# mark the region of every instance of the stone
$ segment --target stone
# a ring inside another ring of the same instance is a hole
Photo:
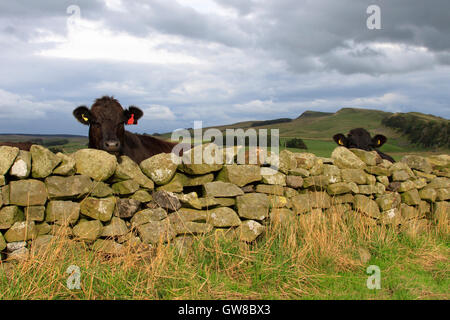
[[[378,190],[376,186],[374,185],[360,185],[358,186],[359,190],[359,193],[362,194],[369,195],[377,193]]]
[[[1,232],[0,234],[0,251],[3,251],[7,246],[7,244]]]
[[[19,221],[21,222],[16,222],[8,229],[4,235],[6,242],[10,242],[25,241],[35,238],[37,235],[37,231],[35,228],[35,222],[33,221]]]
[[[310,172],[308,170],[301,168],[295,168],[288,171],[288,174],[294,176],[306,177],[310,176]]]
[[[286,174],[291,174],[295,175],[294,173],[290,173],[290,171],[296,169],[297,167],[297,159],[295,155],[295,154],[290,151],[285,149],[286,150],[282,150],[279,154],[279,161],[278,170],[283,173]],[[300,168],[306,171],[308,171],[306,169],[302,168]],[[303,171],[298,171],[301,172]],[[309,171],[308,174],[309,176]]]
[[[221,207],[208,211],[206,219],[206,223],[210,224],[215,227],[233,227],[238,226],[242,223],[237,213],[233,209],[226,207]]]
[[[115,197],[111,197],[99,199],[91,197],[88,197],[81,202],[80,206],[80,210],[82,214],[91,218],[99,220],[105,222],[110,221],[112,216],[115,209],[116,201]]]
[[[139,185],[136,181],[132,180],[127,180],[125,181],[117,182],[112,185],[112,188],[115,194],[124,195],[128,195],[132,194],[138,190],[139,190]]]
[[[359,195],[355,195],[354,199],[354,203],[355,209],[373,218],[379,218],[382,216],[381,215],[378,204],[373,200],[366,196],[357,194]]]
[[[176,194],[177,197],[183,205],[197,209],[202,209],[202,202],[200,201],[196,192],[190,192],[192,193],[184,194]]]
[[[256,188],[256,192],[259,193],[269,194],[282,196],[283,194],[284,196],[284,189],[282,186],[276,185],[270,185],[258,184]]]
[[[118,163],[114,174],[114,177],[120,180],[133,180],[137,182],[140,186],[147,189],[152,190],[154,189],[154,182],[141,171],[141,167],[137,164],[131,159],[127,156],[120,156],[120,163]]]
[[[313,168],[318,162],[319,160],[314,154],[310,153],[303,152],[301,153],[295,153],[293,154],[296,161],[296,166],[297,168],[301,168],[309,170]]]
[[[236,203],[236,200],[233,198],[215,198],[213,199],[214,203],[211,205],[206,205],[202,204],[202,207],[207,207],[215,205],[218,205],[222,207],[234,207]],[[205,198],[203,199],[207,199],[209,198]],[[201,198],[200,200],[202,200]]]
[[[419,193],[417,189],[414,189],[410,190],[401,194],[402,202],[408,205],[417,205],[420,203],[421,199]]]
[[[323,168],[323,175],[327,177],[330,184],[332,184],[337,183],[342,181],[341,175],[341,171],[337,166],[333,165],[324,165]]]
[[[181,204],[179,200],[173,193],[161,190],[159,191],[153,192],[152,197],[156,204],[160,207],[166,209],[170,211],[175,211],[181,208]]]
[[[159,191],[161,190],[169,192],[178,193],[182,193],[183,191],[183,184],[181,180],[180,179],[180,175],[177,173],[170,182],[164,185],[158,186],[156,190]]]
[[[367,166],[364,170],[369,174],[377,176],[384,176],[388,177],[391,176],[392,173],[391,172],[388,168],[384,168],[379,166]]]
[[[421,156],[415,155],[405,155],[401,160],[401,162],[407,164],[409,168],[418,170],[427,173],[431,173],[433,169],[432,166],[430,162],[427,158]]]
[[[90,196],[98,198],[104,198],[113,195],[113,189],[107,184],[103,182],[97,181],[96,180],[93,184],[93,188],[90,194]]]
[[[435,202],[437,195],[436,189],[431,189],[431,188],[429,189],[423,189],[419,191],[419,195],[422,200],[426,200],[431,202]]]
[[[115,213],[114,211],[114,215],[120,218],[130,218],[139,210],[141,203],[140,201],[133,199],[123,198],[125,199],[117,199]]]
[[[9,205],[10,203],[10,186],[8,185],[6,185],[1,188],[1,198],[2,206],[5,205]]]
[[[9,203],[16,205],[22,206],[43,205],[47,202],[47,191],[44,182],[38,180],[32,179],[25,180],[11,181],[9,185]]]
[[[55,237],[51,235],[38,235],[37,238],[32,241],[31,246],[31,251],[34,255],[39,254],[51,253],[51,246],[54,242],[55,244]]]
[[[92,180],[88,176],[84,175],[78,175],[74,176],[65,177],[57,176],[51,176],[46,178],[45,182],[47,189],[49,199],[65,199],[80,198],[84,196],[90,192],[93,187]]]
[[[128,229],[126,224],[125,221],[117,217],[113,217],[109,223],[104,226],[101,233],[101,237],[117,237],[122,236],[128,233]]]
[[[354,201],[354,196],[351,194],[344,194],[342,195],[334,196],[332,200],[333,204],[336,205],[344,203],[353,203]]]
[[[12,165],[13,165],[14,161],[19,153],[19,149],[17,147],[1,146],[0,147],[0,175],[4,175],[8,172]]]
[[[8,229],[16,222],[25,220],[23,211],[18,207],[16,206],[5,206],[7,207],[3,207],[0,211],[0,229]]]
[[[30,149],[32,160],[32,168],[31,173],[33,178],[44,178],[50,175],[58,164],[59,164],[62,160],[53,153],[47,149],[39,145],[32,145]]]
[[[80,211],[80,203],[69,201],[53,200],[48,203],[46,208],[45,221],[48,222],[53,222],[64,225],[71,224],[75,223],[78,220]]]
[[[405,181],[409,179],[410,178],[410,174],[405,170],[397,170],[392,172],[392,177],[393,181]]]
[[[402,203],[400,206],[401,214],[403,219],[406,220],[414,219],[419,217],[419,212],[415,207]]]
[[[445,201],[439,201],[433,204],[432,215],[432,219],[433,219],[435,223],[445,226],[447,229],[450,213],[450,203]]]
[[[164,243],[173,239],[177,235],[169,219],[165,219],[161,221],[151,221],[145,224],[137,226],[137,230],[140,237],[143,243],[152,244],[158,244],[160,241]]]
[[[73,231],[74,236],[82,240],[93,241],[97,239],[100,235],[102,232],[103,227],[102,223],[98,220],[94,220],[86,221],[88,220],[83,220],[78,223],[78,224],[74,226]]]
[[[189,150],[183,153],[182,160],[182,164],[180,168],[183,172],[193,175],[202,175],[213,172],[221,170],[223,166],[223,152],[218,149],[217,145],[210,143],[196,146]],[[220,161],[215,161],[216,152],[220,152],[220,155],[218,157]]]
[[[299,176],[289,175],[287,176],[286,177],[286,184],[287,186],[295,189],[300,188],[302,187],[304,182],[303,178]]]
[[[169,215],[169,219],[172,223],[176,223],[180,221],[184,221],[185,222],[189,221],[194,222],[205,222],[207,218],[208,212],[209,211],[203,210],[199,210],[187,208],[182,208],[177,211]]]
[[[379,182],[385,186],[386,187],[388,187],[389,183],[389,178],[386,176],[377,176],[376,178],[378,182]]]
[[[276,209],[272,209],[269,215],[271,223],[275,225],[281,225],[285,227],[288,227],[294,225],[295,218],[295,214],[292,210],[284,208],[274,208]]]
[[[200,186],[206,184],[206,183],[214,181],[214,174],[211,173],[199,176],[195,176],[185,175],[177,172],[175,176],[179,176],[179,179],[184,187]]]
[[[427,180],[424,178],[420,178],[413,180],[414,185],[415,184],[416,189],[420,189],[424,188],[427,184]]]
[[[434,169],[438,169],[449,168],[450,166],[450,155],[442,154],[444,155],[435,155],[427,157],[427,159]]]
[[[73,154],[76,164],[76,171],[77,173],[86,175],[97,181],[104,181],[111,177],[114,173],[116,169],[117,163],[116,157],[103,150],[91,149],[82,149],[77,151]]]
[[[417,209],[419,212],[420,217],[428,216],[431,212],[431,206],[428,202],[424,201],[421,201],[417,207]]]
[[[134,228],[140,225],[145,224],[151,221],[160,221],[164,219],[168,216],[166,211],[164,209],[160,208],[155,208],[157,209],[145,209],[137,212],[131,219],[131,224]]]
[[[327,186],[330,183],[329,178],[330,177],[322,175],[318,175],[316,176],[312,176],[304,178],[304,182],[303,187],[305,188],[314,187],[314,186],[322,188]]]
[[[328,194],[333,195],[337,195],[341,194],[350,193],[352,192],[352,187],[349,183],[345,182],[339,182],[337,183],[331,184],[327,186],[327,190]]]
[[[292,198],[291,200],[293,207],[294,212],[297,214],[301,214],[306,213],[310,211],[315,208],[329,208],[331,205],[331,199],[329,195],[325,192],[312,192],[305,194],[300,194]]]
[[[348,149],[352,152],[360,159],[366,164],[370,166],[375,166],[379,163],[381,162],[381,158],[376,151],[366,151],[361,149],[353,148]]]
[[[416,186],[414,182],[410,180],[408,180],[400,183],[398,188],[397,191],[402,192],[406,192],[416,188]]]
[[[40,223],[36,223],[35,228],[36,226],[37,234],[39,235],[43,235],[47,234],[51,232],[51,227],[48,223],[44,222]]]
[[[241,187],[253,182],[261,181],[262,178],[261,173],[261,168],[257,165],[240,165],[234,164],[232,165],[225,165],[219,173],[216,180],[231,183]]]
[[[74,158],[68,155],[59,152],[55,155],[61,160],[59,165],[53,170],[53,174],[58,175],[65,176],[69,176],[74,175],[76,171],[75,167],[76,163]]]
[[[381,212],[381,218],[379,219],[379,223],[383,225],[393,225],[397,226],[403,223],[401,212],[399,208],[391,208],[391,209]]]
[[[367,174],[366,177],[366,184],[371,185],[375,185],[377,181],[376,177],[372,175]]]
[[[30,175],[31,171],[31,153],[27,151],[21,150],[20,150],[10,170],[9,174],[17,178],[22,179],[26,178]]]
[[[249,193],[236,197],[236,206],[239,216],[247,219],[260,220],[264,220],[268,216],[269,212],[269,200],[266,194],[259,193]]]
[[[180,160],[175,154],[169,153],[160,153],[149,158],[145,160],[140,163],[140,167],[142,171],[145,175],[153,180],[156,184],[161,185],[167,184],[171,180],[175,174]]]
[[[16,242],[10,242],[6,244],[6,248],[8,252],[12,252],[23,248],[27,246],[27,242],[25,241],[20,241]]]
[[[238,186],[232,183],[225,182],[219,181],[213,181],[215,182],[210,182],[203,185],[203,187],[204,195],[208,197],[233,197],[241,195],[245,194],[244,193]]]
[[[44,221],[45,215],[45,206],[30,206],[24,208],[25,218],[25,220],[29,220],[36,221],[41,222],[39,221]]]
[[[450,179],[443,177],[437,177],[431,181],[425,188],[426,189],[432,188],[435,189],[446,188],[450,188]]]
[[[334,164],[340,168],[361,169],[365,167],[366,165],[362,160],[358,158],[355,154],[348,149],[344,147],[336,147],[332,153],[331,157],[333,160]]]
[[[52,235],[56,236],[60,238],[72,237],[73,235],[73,231],[71,227],[67,225],[64,225],[54,224],[50,226],[50,231],[48,232],[51,236]]]
[[[398,208],[401,202],[401,197],[399,193],[395,192],[391,192],[379,196],[377,197],[376,202],[382,211],[386,211],[390,210],[394,208]]]
[[[428,174],[420,171],[414,170],[413,171],[414,175],[420,178],[422,178],[426,179],[427,182],[429,182],[435,178],[436,178],[436,175],[432,174]]]
[[[11,260],[20,261],[24,261],[28,259],[29,255],[29,249],[25,247],[18,250],[8,253],[7,258],[8,261],[13,261]]]
[[[130,197],[131,199],[136,200],[142,203],[150,202],[153,199],[150,193],[145,190],[138,190]]]
[[[270,207],[273,208],[279,208],[286,207],[288,203],[288,199],[286,197],[282,196],[273,195],[269,195],[269,199]]]
[[[450,189],[448,188],[438,188],[440,189],[436,189],[436,194],[437,192],[436,199],[436,200],[441,201],[445,201],[450,199]]]
[[[252,242],[256,240],[264,231],[265,227],[256,221],[252,220],[247,220],[242,222],[242,224],[238,227],[236,231],[239,236],[239,240],[247,242]]]
[[[353,182],[357,184],[366,184],[367,178],[367,176],[363,169],[341,169],[341,174],[343,182]]]
[[[92,247],[92,250],[96,252],[100,252],[104,254],[113,255],[120,255],[124,253],[124,247],[123,245],[118,243],[113,240],[109,239],[97,239],[94,243]]]
[[[262,183],[272,185],[277,185],[286,186],[286,175],[271,168],[267,167],[260,167],[262,179]]]
[[[177,235],[192,234],[205,234],[210,232],[214,229],[212,225],[208,223],[196,222],[188,221],[174,220],[173,223],[173,228],[175,231]]]

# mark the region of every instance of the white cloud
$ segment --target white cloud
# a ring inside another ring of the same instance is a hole
[[[144,109],[144,119],[151,120],[175,120],[176,118],[175,114],[173,113],[169,107],[161,105],[151,105],[151,106]]]

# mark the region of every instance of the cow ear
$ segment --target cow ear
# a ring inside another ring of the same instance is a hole
[[[343,134],[337,134],[333,136],[334,141],[339,145],[342,146],[344,146],[347,139]]]
[[[92,116],[89,109],[85,106],[78,106],[73,112],[74,117],[81,123],[85,125],[89,125],[91,120]]]
[[[130,106],[128,109],[124,110],[125,125],[126,124],[130,125],[137,124],[137,120],[139,120],[143,115],[143,111],[137,107],[133,106]]]
[[[387,140],[387,138],[383,135],[376,135],[376,136],[372,138],[372,143],[374,147],[381,147]]]

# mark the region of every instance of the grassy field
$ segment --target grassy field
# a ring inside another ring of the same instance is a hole
[[[183,247],[178,243],[156,245],[150,250],[138,252],[131,247],[127,247],[123,255],[111,256],[88,250],[85,243],[72,240],[56,240],[43,250],[32,254],[28,261],[0,263],[0,299],[450,299],[449,232],[442,226],[433,226],[424,234],[403,234],[390,227],[366,225],[363,220],[335,209],[326,214],[309,214],[292,217],[288,223],[280,223],[274,218],[264,234],[256,243],[248,244],[230,240],[220,232],[188,239]],[[381,289],[371,289],[365,285],[369,276],[366,272],[369,265],[377,265],[381,271]],[[80,289],[69,289],[67,285],[67,268],[72,265],[78,266],[80,270]]]

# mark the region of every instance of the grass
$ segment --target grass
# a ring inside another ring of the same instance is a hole
[[[449,246],[448,227],[432,226],[425,234],[401,234],[393,227],[368,225],[361,219],[354,219],[354,215],[342,212],[338,205],[325,213],[316,213],[293,216],[286,221],[274,218],[258,241],[253,243],[243,243],[217,233],[194,237],[191,245],[181,246],[175,243],[154,245],[150,250],[137,251],[134,247],[126,246],[122,255],[111,256],[89,250],[86,244],[73,239],[58,237],[44,250],[32,253],[27,260],[3,263],[0,267],[0,299],[449,299]],[[366,285],[367,277],[366,270],[369,265],[378,265],[381,270],[381,290],[369,290]],[[69,276],[66,271],[70,265],[79,266],[81,273],[81,289],[69,290],[66,284]],[[370,253],[370,259],[366,261],[359,253],[361,249]]]

